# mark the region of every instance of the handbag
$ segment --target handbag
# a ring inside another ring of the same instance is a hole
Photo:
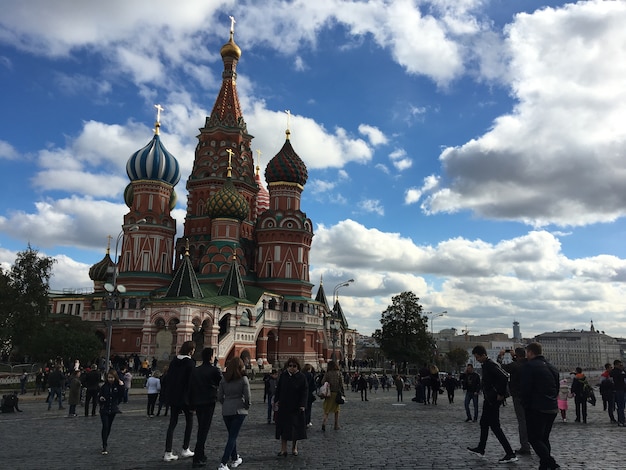
[[[340,405],[341,405],[345,403],[345,398],[341,391],[336,393],[335,402]]]
[[[329,382],[325,382],[320,388],[319,392],[318,394],[320,398],[327,398],[329,395],[330,397],[330,386]]]

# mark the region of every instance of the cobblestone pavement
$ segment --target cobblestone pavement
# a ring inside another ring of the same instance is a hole
[[[536,455],[520,457],[518,462],[504,465],[496,462],[505,454],[494,436],[490,434],[484,459],[471,455],[465,449],[478,443],[479,428],[477,423],[464,423],[463,393],[458,391],[455,403],[449,404],[445,395],[440,395],[438,406],[418,404],[410,400],[414,392],[404,392],[405,403],[397,403],[395,391],[370,394],[368,402],[361,401],[358,394],[349,392],[340,414],[340,430],[332,430],[332,421],[325,432],[321,432],[321,400],[313,404],[313,427],[309,429],[308,440],[299,442],[299,456],[277,457],[280,442],[274,439],[274,427],[266,423],[266,406],[263,402],[261,384],[253,383],[253,403],[238,440],[238,448],[243,461],[242,469],[366,469],[385,468],[408,469],[489,469],[512,467],[522,469],[539,468]],[[116,416],[109,442],[109,455],[101,456],[100,417],[82,417],[83,410],[79,408],[79,417],[67,419],[67,409],[48,411],[44,398],[27,395],[21,402],[22,413],[0,414],[0,467],[4,469],[172,469],[191,468],[191,458],[167,463],[162,461],[168,417],[147,418],[145,414],[146,395],[135,389],[128,404],[122,405],[123,414]],[[589,408],[588,424],[573,423],[574,411],[570,408],[568,423],[556,422],[552,434],[553,454],[563,469],[593,469],[614,470],[626,468],[624,447],[626,430],[610,424],[600,404]],[[226,439],[226,433],[218,404],[207,444],[208,469],[217,469]],[[503,429],[515,449],[519,447],[513,406],[509,405],[501,410]],[[174,435],[174,450],[180,452],[184,420],[180,420]],[[194,424],[193,449],[196,428]]]

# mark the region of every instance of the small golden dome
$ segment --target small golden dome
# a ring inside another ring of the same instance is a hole
[[[228,42],[222,46],[220,53],[223,58],[228,57],[233,57],[238,60],[241,56],[241,50],[238,45],[234,41],[234,34],[231,30],[230,37]]]

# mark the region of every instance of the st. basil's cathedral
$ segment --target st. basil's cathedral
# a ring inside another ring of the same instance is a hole
[[[107,342],[107,321],[112,318],[111,355],[132,355],[166,361],[175,355],[184,341],[194,340],[197,354],[205,347],[213,347],[221,365],[234,356],[240,356],[247,364],[280,367],[291,355],[322,369],[331,358],[348,361],[353,358],[355,332],[349,329],[338,300],[329,306],[321,281],[314,298],[309,273],[309,256],[313,235],[313,223],[301,209],[301,197],[308,175],[306,166],[292,146],[288,127],[284,144],[265,169],[266,191],[254,160],[251,135],[241,110],[236,85],[236,70],[241,54],[231,26],[230,39],[220,50],[224,66],[221,88],[211,112],[200,131],[192,170],[187,182],[188,199],[182,238],[176,239],[176,221],[170,215],[177,202],[175,187],[181,176],[178,162],[160,139],[160,105],[152,141],[129,157],[126,169],[130,181],[123,194],[128,208],[115,249],[117,265],[110,255],[110,245],[104,258],[89,270],[94,286],[93,293],[56,295],[51,298],[52,312],[80,315],[83,320],[96,322],[103,341]]]

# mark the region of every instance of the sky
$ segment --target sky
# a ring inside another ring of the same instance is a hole
[[[0,0],[0,95],[0,171],[3,177],[0,204],[0,264],[7,270],[27,244],[56,260],[50,287],[56,290],[92,287],[87,270],[105,254],[108,235],[117,236],[127,209],[123,201],[128,157],[152,139],[157,104],[161,104],[161,141],[180,163],[182,179],[175,189],[180,198],[173,214],[182,235],[187,195],[185,184],[192,167],[198,131],[210,113],[221,84],[221,47],[228,39],[232,15],[235,19],[235,40],[243,52],[237,68],[237,89],[254,150],[261,150],[261,172],[284,143],[288,109],[292,144],[310,172],[300,205],[314,223],[310,276],[315,297],[321,278],[330,303],[336,286],[351,278],[355,282],[336,291],[350,327],[369,336],[377,327],[392,297],[408,290],[416,294],[425,312],[433,312],[433,329],[454,328],[474,334],[504,332],[512,336],[512,322],[518,320],[524,338],[554,330],[595,328],[612,336],[626,337],[626,28],[626,1],[453,0],[384,0],[146,1]]]

